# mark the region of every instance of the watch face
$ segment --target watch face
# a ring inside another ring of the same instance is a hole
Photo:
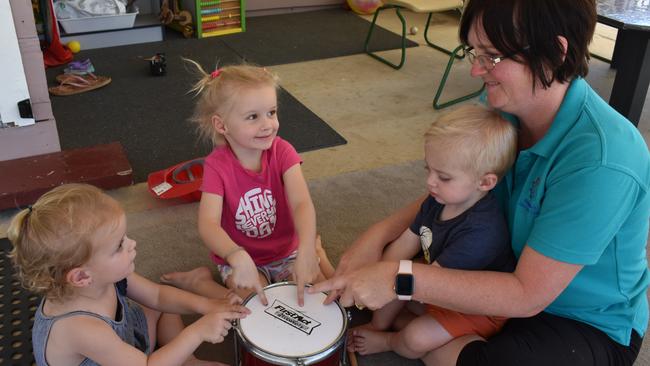
[[[412,296],[414,289],[414,282],[412,274],[397,274],[396,278],[395,289],[396,294],[402,296]]]

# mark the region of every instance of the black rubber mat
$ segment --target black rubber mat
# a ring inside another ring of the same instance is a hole
[[[12,247],[8,239],[2,238],[0,242],[0,365],[13,365],[18,366],[35,364],[32,348],[31,335],[31,329],[33,324],[34,314],[40,301],[40,297],[30,293],[22,288],[15,277],[11,261],[7,256]],[[220,344],[215,345],[204,342],[195,354],[200,358],[208,360],[218,360],[224,362],[234,362],[234,345],[233,332],[231,331],[227,339]],[[351,326],[362,324],[368,321],[368,313],[359,312],[352,308],[353,317]],[[198,316],[184,316],[184,320],[188,323],[195,321]]]
[[[333,9],[317,11],[285,14],[248,18],[246,32],[223,36],[223,41],[231,47],[241,56],[253,62],[264,65],[276,65],[336,57],[363,53],[365,40],[371,23],[356,15],[352,11],[341,9]],[[377,26],[373,32],[369,48],[374,51],[378,51],[401,48],[401,36]],[[380,19],[396,16],[393,11],[381,12]],[[407,47],[418,46],[416,42],[406,40]]]
[[[7,255],[11,249],[11,244],[8,239],[4,238],[0,240],[0,365],[34,365],[34,359],[32,350],[31,333],[35,311],[40,301],[39,297],[23,289],[15,277],[13,267]]]
[[[182,39],[171,36],[167,41],[83,51],[76,56],[77,61],[90,58],[98,75],[111,76],[112,83],[97,90],[65,97],[52,97],[51,101],[62,149],[71,149],[118,141],[125,149],[136,182],[146,181],[148,174],[174,165],[180,162],[207,155],[211,150],[211,146],[199,143],[193,126],[188,123],[194,104],[193,96],[186,93],[195,79],[180,57],[190,58],[202,64],[205,69],[212,70],[217,63],[222,65],[242,62],[241,58],[217,37],[210,39]],[[343,144],[347,141],[315,114],[284,90],[280,90],[279,97],[280,136],[289,141],[300,152]],[[163,76],[150,76],[149,63],[145,59],[161,52],[165,53],[167,61],[167,74]],[[56,84],[55,77],[62,72],[63,67],[46,70],[50,85]]]

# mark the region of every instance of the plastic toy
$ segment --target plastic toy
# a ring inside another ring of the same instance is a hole
[[[71,41],[66,44],[67,47],[71,52],[76,54],[77,53],[81,50],[81,46],[79,42],[75,40]]]
[[[202,183],[204,158],[198,158],[177,164],[169,168],[149,174],[147,181],[150,193],[155,197],[163,199],[180,198],[190,202],[197,201],[201,199],[201,193],[200,188]]]
[[[182,33],[185,38],[189,38],[194,34],[194,30],[192,26],[192,15],[189,11],[179,9],[181,8],[178,0],[163,0],[161,6],[159,17],[162,23],[173,29]],[[172,2],[171,9],[169,3],[170,1]]]
[[[245,31],[246,24],[245,19],[245,0],[234,0],[230,1],[212,0],[195,0],[196,4],[197,35],[200,38],[223,35],[241,32]]]
[[[148,59],[150,68],[151,75],[156,76],[163,76],[166,72],[166,59],[164,53],[157,53],[156,55]]]

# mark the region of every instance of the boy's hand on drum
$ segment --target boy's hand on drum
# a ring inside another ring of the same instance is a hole
[[[260,301],[266,306],[268,302],[264,293],[262,284],[260,282],[259,273],[255,264],[249,254],[245,250],[240,250],[233,254],[229,258],[229,265],[232,267],[233,271],[231,275],[233,283],[236,288],[254,289],[260,298]]]
[[[299,251],[293,268],[294,272],[294,279],[297,285],[298,306],[304,306],[304,293],[305,285],[315,282],[320,274],[320,270],[317,256],[315,250],[309,250],[305,249]]]
[[[189,326],[196,330],[203,341],[213,343],[221,343],[227,335],[229,330],[232,327],[231,320],[243,318],[244,314],[237,312],[213,312],[203,316],[191,325]]]
[[[223,300],[224,300],[231,304],[241,304],[244,300],[232,290],[228,289],[228,290],[225,296],[224,294]]]
[[[249,309],[239,303],[230,303],[229,300],[223,299],[209,299],[209,311],[206,313],[217,312],[232,312],[239,313],[243,314],[243,318],[244,317],[252,312]]]

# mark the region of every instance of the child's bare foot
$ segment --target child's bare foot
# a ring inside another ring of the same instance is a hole
[[[192,356],[182,364],[184,365],[182,366],[229,366],[226,364],[214,361],[212,361],[200,360],[193,356]]]
[[[355,335],[357,331],[363,329],[376,331],[376,330],[372,325],[371,323],[366,323],[352,328],[348,330],[347,337],[348,341],[347,344],[347,348],[348,352],[355,352],[359,350],[356,348]]]
[[[382,352],[391,351],[390,340],[393,333],[387,332],[377,331],[369,329],[356,329],[353,336],[355,347],[355,351],[362,355],[367,355]]]
[[[192,291],[196,288],[196,283],[201,281],[212,280],[212,274],[208,268],[203,266],[204,267],[199,267],[189,271],[183,272],[174,272],[163,274],[160,278],[160,282],[166,284],[174,286],[185,290]]]

